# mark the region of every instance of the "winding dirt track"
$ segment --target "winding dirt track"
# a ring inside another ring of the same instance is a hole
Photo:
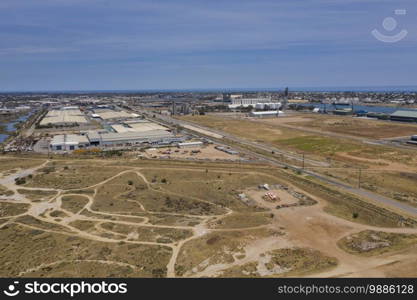
[[[242,265],[248,262],[260,260],[263,253],[271,250],[293,246],[313,248],[338,259],[339,265],[332,270],[313,275],[324,277],[359,276],[365,272],[369,276],[379,276],[378,267],[403,259],[410,258],[410,254],[396,253],[390,256],[386,255],[370,258],[366,258],[350,255],[336,246],[336,241],[345,236],[368,229],[372,230],[399,233],[417,233],[417,229],[403,228],[379,228],[350,222],[325,213],[322,208],[326,205],[322,200],[310,195],[309,196],[317,200],[319,204],[314,206],[289,208],[277,210],[266,201],[261,201],[257,204],[268,209],[275,215],[272,224],[253,227],[233,229],[217,229],[209,228],[208,223],[221,219],[233,213],[232,209],[222,207],[227,212],[220,215],[199,216],[186,214],[156,212],[147,210],[145,206],[137,201],[144,214],[171,215],[198,218],[202,222],[196,226],[155,225],[150,223],[147,216],[136,216],[124,213],[115,213],[95,211],[91,208],[93,204],[99,188],[114,179],[125,174],[133,173],[145,182],[148,189],[157,191],[141,172],[141,168],[133,167],[129,170],[125,170],[103,181],[81,189],[58,189],[30,188],[19,186],[14,183],[16,178],[33,174],[50,162],[48,160],[37,167],[19,171],[11,175],[0,177],[0,184],[13,191],[14,195],[1,198],[1,202],[18,203],[24,203],[29,205],[27,212],[13,216],[2,217],[6,222],[2,224],[0,228],[12,223],[17,223],[23,226],[48,232],[80,237],[86,239],[103,242],[119,243],[121,239],[100,236],[94,233],[83,231],[69,224],[78,220],[97,222],[95,229],[97,233],[109,233],[115,235],[122,235],[102,227],[102,223],[109,223],[154,228],[163,228],[188,230],[193,233],[190,237],[170,243],[164,243],[134,240],[127,236],[122,240],[126,243],[163,246],[172,249],[172,255],[167,265],[167,277],[176,277],[175,266],[178,256],[183,245],[192,240],[214,231],[241,231],[261,228],[284,229],[286,233],[285,237],[273,236],[255,241],[245,247],[245,258],[229,263],[208,266],[203,271],[188,275],[195,277],[221,276],[222,271],[232,266]],[[71,195],[84,197],[89,201],[75,213],[62,208],[62,197]],[[33,202],[17,191],[18,189],[33,190],[55,191],[57,194],[42,202]],[[31,216],[41,221],[63,226],[66,230],[59,231],[16,222],[17,218],[26,215]],[[136,218],[137,222],[118,220],[111,220],[104,218],[110,216]],[[63,211],[67,216],[60,218],[59,222],[50,213],[55,210]],[[136,266],[110,261],[93,261],[96,262],[137,268]],[[38,270],[48,265],[40,265],[35,268],[22,271],[20,276]],[[77,194],[76,191],[94,189],[94,195]],[[94,213],[95,217],[87,216],[80,213],[84,210]],[[195,197],[189,197],[195,200],[215,205],[211,202]],[[55,265],[65,261],[56,261],[47,266]],[[182,195],[164,190],[164,193],[169,193],[173,195]],[[169,168],[173,170],[177,169],[183,172],[184,168]]]

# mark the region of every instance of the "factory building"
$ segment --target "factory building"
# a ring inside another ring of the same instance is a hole
[[[231,104],[227,105],[230,107],[228,108],[246,107],[251,106],[255,107],[257,105],[255,104],[266,103],[271,103],[269,104],[276,103],[272,101],[271,98],[231,98]]]
[[[180,148],[184,148],[199,147],[203,146],[203,142],[187,142],[183,143],[179,143],[178,146]]]
[[[111,146],[129,146],[147,143],[151,144],[166,143],[176,142],[179,139],[172,134],[173,133],[163,130],[151,130],[153,131],[139,132],[124,132],[116,133],[114,132],[104,133],[97,131],[91,131],[87,133],[88,138],[91,144],[91,145],[108,147]]]
[[[125,111],[118,111],[106,109],[96,109],[98,110],[94,110],[93,118],[101,118],[101,119],[106,121],[115,120],[120,120],[139,117],[138,116],[138,115],[133,113],[129,113]]]
[[[114,131],[119,133],[128,132],[145,132],[155,130],[166,130],[167,128],[161,125],[145,120],[134,120],[130,121],[125,122],[112,125],[111,126]]]
[[[64,107],[57,110],[50,110],[42,120],[39,125],[42,126],[46,126],[50,125],[57,126],[61,125],[62,126],[77,124],[87,124],[88,122],[83,113],[76,107]]]
[[[140,132],[127,132],[119,133],[103,131],[89,131],[79,135],[73,134],[55,135],[50,143],[50,149],[53,151],[71,151],[91,147],[126,147],[143,144],[168,145],[174,143],[182,143],[186,139],[183,137],[176,137],[170,132],[163,130],[152,130],[154,131]]]
[[[78,149],[86,148],[90,145],[90,141],[89,140],[86,136],[73,134],[65,134],[63,135],[55,135],[50,143],[50,147],[52,151],[70,151]]]
[[[281,103],[275,103],[269,102],[271,103],[256,103],[255,108],[257,110],[276,110],[281,108]]]
[[[399,110],[390,115],[390,120],[396,121],[411,122],[417,122],[417,111],[411,111]]]

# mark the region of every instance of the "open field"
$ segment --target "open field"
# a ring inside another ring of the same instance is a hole
[[[237,155],[232,155],[222,151],[215,149],[215,145],[206,145],[199,147],[189,147],[180,149],[176,148],[151,149],[147,149],[145,152],[146,157],[151,158],[161,158],[182,159],[205,160],[238,160],[240,157]]]
[[[352,135],[357,138],[360,132],[367,132],[366,127],[369,122],[375,122],[382,128],[376,130],[380,135],[388,130],[397,130],[400,136],[412,135],[412,132],[417,132],[417,125],[404,124],[371,120],[355,119],[339,116],[335,116],[308,114],[309,115],[294,116],[269,119],[257,119],[227,118],[221,115],[189,116],[180,117],[180,119],[197,123],[207,127],[223,131],[227,133],[253,141],[263,143],[283,149],[302,152],[313,157],[321,158],[325,161],[328,157],[343,162],[353,162],[349,156],[342,159],[343,154],[349,154],[353,153],[353,157],[375,160],[380,159],[414,166],[417,170],[417,159],[414,155],[415,151],[368,144],[364,144],[358,139],[348,139],[342,135],[340,136],[335,135],[329,136],[325,134],[325,130],[321,129],[311,132],[309,124],[304,127],[289,127],[282,124],[305,124],[304,120],[320,124],[325,123],[324,118],[328,118],[334,122],[350,122],[358,126],[364,126],[364,128],[359,129],[355,127],[352,131]],[[372,161],[362,161],[362,163],[373,165]],[[407,132],[400,131],[406,127]],[[331,124],[329,128],[335,128]]]
[[[205,116],[192,116],[180,117],[185,120],[195,122],[208,127],[226,132],[249,141],[261,143],[283,151],[284,155],[264,152],[260,153],[300,167],[300,162],[291,161],[290,155],[305,156],[307,167],[316,172],[357,187],[360,175],[361,187],[381,194],[396,200],[417,206],[417,187],[415,175],[417,171],[417,159],[416,150],[391,147],[386,145],[374,145],[363,142],[362,138],[374,138],[374,139],[408,135],[417,132],[417,125],[339,116],[312,114],[291,114],[287,117],[264,119],[253,119],[213,114]],[[316,166],[309,164],[308,158],[329,165],[326,167]],[[359,176],[359,169],[363,170]]]
[[[286,125],[290,127],[299,128],[314,129],[323,132],[337,133],[338,134],[375,139],[380,139],[397,137],[410,136],[417,133],[417,125],[397,122],[392,122],[374,119],[358,118],[354,118],[350,116],[341,116],[317,114],[301,114],[291,113],[289,117],[270,119],[266,119],[260,120],[260,122],[271,125]]]
[[[0,235],[3,242],[0,247],[2,255],[0,263],[0,276],[7,276],[72,277],[70,276],[91,277],[101,276],[108,277],[112,276],[129,277],[141,277],[162,276],[165,271],[165,266],[169,259],[171,253],[169,248],[159,246],[122,244],[107,242],[92,241],[77,237],[47,232],[14,224],[0,229]]]
[[[44,190],[28,189],[17,189],[17,192],[24,195],[29,199],[32,200],[39,200],[39,201],[43,200],[43,201],[47,200],[56,195],[57,195],[57,192],[55,191]]]
[[[282,128],[278,128],[272,125],[259,123],[255,127],[253,122],[239,119],[218,117],[214,115],[206,115],[202,116],[184,116],[180,119],[197,123],[210,128],[221,130],[225,132],[239,136],[243,136],[249,139],[260,142],[274,143],[275,141],[288,138],[288,136],[297,137],[304,136],[307,135],[290,129]]]
[[[63,209],[75,214],[79,212],[88,204],[89,200],[89,199],[81,195],[69,195],[61,198],[61,206]]]
[[[263,225],[267,225],[271,223],[271,219],[273,218],[273,214],[264,212],[259,213],[234,213],[227,216],[214,222],[208,224],[210,228],[221,229],[229,229],[240,228],[255,227]]]
[[[17,171],[19,169],[24,169],[38,166],[45,162],[45,160],[39,159],[27,159],[23,160],[18,158],[8,158],[0,157],[0,173],[9,173],[13,171]]]
[[[122,170],[114,168],[113,169],[107,168],[100,168],[100,166],[90,165],[76,165],[60,162],[52,162],[43,168],[30,180],[26,186],[31,187],[56,188],[65,189],[75,189],[84,188],[93,185],[109,178],[113,176]]]
[[[9,190],[3,186],[0,185],[0,196],[10,196],[14,194],[14,192]]]
[[[359,276],[366,273],[372,276],[382,276],[387,272],[401,276],[401,270],[392,266],[390,252],[376,253],[372,258],[359,256],[355,260],[350,253],[339,247],[342,238],[369,230],[386,234],[417,234],[417,221],[316,182],[310,178],[284,169],[271,168],[267,165],[172,161],[93,159],[62,158],[49,161],[38,168],[19,170],[0,179],[0,183],[5,189],[17,192],[0,201],[0,238],[7,242],[1,245],[0,267],[2,276],[88,277],[101,276],[130,277],[212,277]],[[401,254],[394,253],[399,266],[413,258],[406,246]],[[266,199],[263,184],[267,184],[278,199],[274,201]],[[20,185],[12,179],[22,177],[26,178],[26,184]],[[12,257],[18,250],[21,254],[18,258]]]
[[[19,215],[25,213],[29,207],[30,206],[26,204],[14,203],[0,202],[0,217],[7,217]]]

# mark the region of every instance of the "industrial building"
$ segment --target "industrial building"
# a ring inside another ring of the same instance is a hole
[[[215,146],[215,149],[219,150],[232,155],[237,155],[240,153],[238,152],[225,147],[221,146]]]
[[[99,110],[94,110],[94,118],[101,118],[101,119],[106,121],[113,120],[120,120],[132,118],[136,118],[140,115],[129,113],[125,111],[118,111],[107,109],[97,109]]]
[[[58,110],[50,110],[42,120],[39,125],[42,126],[46,126],[50,125],[57,126],[61,125],[62,126],[78,124],[78,125],[83,124],[87,124],[88,122],[83,113],[76,107],[65,107]]]
[[[250,112],[249,116],[252,117],[262,118],[273,117],[278,117],[280,115],[285,114],[281,111],[278,110],[274,111],[264,111],[254,112]]]
[[[269,104],[276,103],[271,100],[271,98],[232,98],[231,100],[231,104],[228,105],[229,108],[246,107],[251,106],[255,107],[257,103],[258,104],[262,104],[260,103]]]
[[[417,122],[417,111],[409,111],[403,110],[399,110],[390,115],[390,120],[396,121],[411,122]]]
[[[55,135],[50,143],[50,149],[53,151],[69,151],[91,147],[126,147],[143,144],[149,144],[168,145],[174,143],[179,143],[184,142],[185,138],[183,137],[178,137],[167,131],[163,130],[152,130],[154,131],[140,132],[126,132],[120,133],[101,131],[89,131],[79,135],[73,134]]]
[[[78,149],[86,148],[90,145],[90,141],[89,140],[86,136],[73,134],[65,134],[63,135],[55,135],[50,143],[50,147],[52,151],[70,151]]]
[[[186,142],[184,143],[179,143],[178,146],[180,148],[186,148],[197,147],[201,147],[203,144],[203,142]]]
[[[255,109],[258,110],[277,110],[281,108],[281,103],[277,102],[278,103],[274,103],[270,102],[272,103],[258,103],[255,105]]]
[[[167,128],[161,125],[145,120],[134,120],[130,121],[125,122],[112,125],[111,126],[114,131],[119,133],[128,132],[145,132],[155,130],[167,130]]]
[[[182,139],[174,136],[172,133],[165,130],[151,130],[153,131],[139,132],[123,132],[119,133],[111,132],[104,133],[99,131],[91,131],[87,133],[88,138],[92,146],[101,146],[105,147],[112,146],[129,146],[141,144],[146,143],[153,144],[164,143],[168,143],[168,144],[173,142],[182,141]]]

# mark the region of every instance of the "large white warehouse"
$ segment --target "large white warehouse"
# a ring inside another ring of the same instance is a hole
[[[90,145],[90,141],[89,140],[86,136],[73,134],[65,134],[63,135],[55,135],[50,143],[50,147],[52,151],[70,151],[78,149],[86,148]]]
[[[239,98],[237,99],[231,99],[231,104],[229,104],[229,108],[246,107],[251,106],[255,107],[258,104],[269,104],[276,103],[280,104],[277,102],[273,102],[271,98]]]

